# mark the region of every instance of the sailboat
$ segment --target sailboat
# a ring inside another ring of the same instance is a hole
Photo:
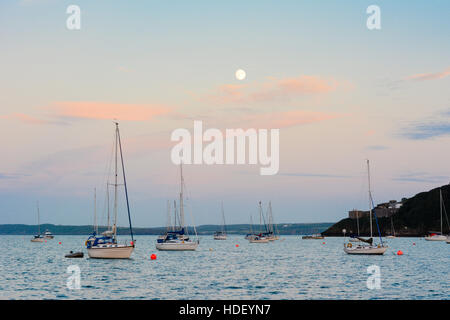
[[[248,239],[250,243],[268,243],[269,241],[269,239],[263,234],[262,229],[262,222],[263,216],[261,200],[259,203],[260,221],[260,231],[258,234],[254,234],[249,237]]]
[[[115,159],[114,185],[114,223],[111,229],[109,225],[109,189],[108,192],[108,229],[100,235],[98,235],[98,228],[96,224],[96,209],[94,209],[94,231],[88,238],[86,242],[86,247],[90,258],[119,259],[129,259],[135,247],[135,242],[133,234],[127,188],[125,172],[119,128],[118,123],[114,121],[115,125]],[[120,160],[123,177],[123,182],[125,193],[129,225],[130,232],[132,241],[129,243],[118,243],[117,238],[117,223],[118,205],[117,201],[118,195],[118,171],[119,153],[120,155]]]
[[[442,191],[440,188],[440,219],[441,227],[440,232],[430,232],[430,235],[425,237],[425,240],[430,241],[447,241],[448,239],[448,237],[447,236],[443,234],[443,208],[445,211],[445,206],[443,202]]]
[[[250,226],[249,224],[250,230],[249,229],[250,233],[246,234],[245,238],[246,240],[250,240],[253,236],[253,222],[252,215],[250,215]]]
[[[194,241],[190,239],[185,227],[183,194],[184,190],[184,180],[183,175],[182,164],[180,164],[180,198],[179,202],[180,210],[179,226],[176,230],[176,221],[171,231],[167,230],[165,234],[160,236],[157,238],[156,249],[163,251],[195,251],[199,244],[198,238]],[[175,221],[177,216],[175,211]],[[193,230],[196,232],[195,225]]]
[[[344,250],[347,254],[364,255],[380,255],[384,254],[387,249],[387,246],[383,244],[383,240],[382,240],[377,217],[374,212],[380,241],[378,245],[373,243],[372,218],[372,214],[373,202],[370,184],[370,169],[369,160],[367,160],[368,184],[369,199],[370,217],[370,239],[357,238],[362,241],[355,244],[350,243],[349,241],[346,245],[344,242]]]
[[[40,242],[42,243],[44,241],[44,237],[41,235],[40,230],[40,219],[39,214],[40,216],[39,209],[39,204],[37,201],[37,209],[38,227],[38,234],[34,236],[31,240],[31,242]]]
[[[386,237],[387,238],[389,239],[396,238],[395,231],[393,223],[393,219],[391,215],[391,234]]]
[[[222,228],[220,231],[216,231],[214,235],[214,240],[226,240],[227,238],[226,228],[224,212],[223,203],[223,201],[221,205],[222,219],[223,221]]]
[[[278,232],[279,231],[274,229],[276,229],[276,225],[274,225],[273,220],[273,216],[271,203],[269,200],[269,203],[267,213],[267,232],[263,234],[264,236],[268,238],[269,241],[274,241],[279,239]]]

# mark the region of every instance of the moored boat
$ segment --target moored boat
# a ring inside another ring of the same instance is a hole
[[[370,220],[370,239],[365,239],[357,236],[359,242],[355,243],[350,242],[344,243],[344,252],[348,254],[361,255],[383,255],[386,251],[388,247],[383,243],[376,213],[374,211],[373,215],[374,214],[380,241],[380,244],[374,244],[373,239],[372,216],[373,200],[371,191],[370,176],[370,169],[369,160],[367,160],[368,187],[369,199],[369,204],[370,212],[369,216]]]
[[[105,259],[129,259],[135,247],[135,243],[133,235],[133,231],[131,221],[130,208],[128,199],[128,195],[125,172],[119,128],[117,122],[115,122],[115,156],[114,189],[114,223],[111,230],[109,226],[109,210],[108,213],[108,229],[100,235],[98,235],[98,228],[96,224],[96,207],[94,204],[94,229],[93,234],[89,236],[85,244],[90,258]],[[126,205],[127,209],[130,233],[131,237],[131,242],[118,243],[117,236],[117,223],[118,207],[117,203],[118,183],[118,156],[120,153],[120,161],[122,169],[123,184],[125,192]],[[108,209],[109,207],[109,190],[108,192]]]
[[[446,213],[442,195],[442,191],[440,188],[440,223],[441,229],[440,227],[440,232],[430,232],[430,234],[424,238],[426,239],[424,240],[431,241],[447,241],[448,237],[447,236],[443,234],[443,212],[444,210],[448,221],[447,213]]]
[[[44,242],[44,237],[41,235],[40,230],[40,215],[39,208],[39,204],[37,201],[37,211],[38,229],[38,234],[33,237],[30,241],[32,242],[36,242],[40,243]]]
[[[180,199],[179,201],[180,213],[178,221],[179,221],[179,226],[177,226],[177,219],[176,202],[174,202],[174,208],[175,212],[174,217],[174,223],[171,229],[170,226],[164,235],[160,235],[157,239],[156,245],[156,249],[162,251],[192,251],[196,250],[199,244],[198,238],[194,241],[190,239],[189,235],[185,226],[184,211],[184,201],[183,197],[184,187],[184,180],[183,175],[182,164],[180,164]],[[195,225],[194,230],[196,234]]]

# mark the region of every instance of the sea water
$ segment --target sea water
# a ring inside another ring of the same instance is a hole
[[[281,236],[280,240],[269,243],[249,243],[242,235],[231,235],[224,241],[213,240],[213,236],[201,236],[198,250],[190,252],[160,252],[155,249],[156,236],[136,236],[136,249],[129,260],[107,260],[89,259],[84,244],[87,237],[81,236],[57,236],[53,239],[43,243],[30,243],[31,236],[0,236],[0,299],[7,299],[450,299],[450,245],[443,242],[430,242],[417,238],[405,238],[387,239],[389,248],[383,256],[348,256],[343,250],[343,238],[328,238],[321,240],[303,240],[298,236]],[[370,266],[379,266],[379,290],[368,285],[368,278],[375,275],[367,271]],[[80,271],[80,289],[71,288],[68,283],[74,264]],[[71,251],[84,251],[85,257],[80,259],[70,259],[63,256]],[[156,260],[149,259],[152,253],[158,255]],[[404,255],[396,254],[400,249]]]

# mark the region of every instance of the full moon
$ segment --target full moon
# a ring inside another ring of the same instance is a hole
[[[235,74],[237,80],[244,80],[246,77],[246,72],[244,70],[240,69],[238,69]]]

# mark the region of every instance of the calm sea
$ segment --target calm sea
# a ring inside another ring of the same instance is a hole
[[[323,240],[303,240],[297,236],[282,236],[281,240],[266,244],[251,244],[241,236],[231,236],[225,241],[214,241],[211,236],[202,236],[199,248],[194,252],[158,252],[155,248],[156,236],[137,236],[137,247],[130,260],[97,260],[87,258],[87,252],[83,247],[86,236],[57,236],[46,243],[30,243],[31,236],[0,236],[0,299],[7,299],[450,299],[450,245],[443,242],[430,242],[415,238],[389,239],[389,250],[382,256],[350,256],[343,253],[343,238],[327,238]],[[71,265],[78,265],[81,271],[81,289],[68,289],[67,280],[70,275],[66,269]],[[370,275],[366,269],[373,264],[380,267],[381,289],[367,289],[367,279]],[[63,256],[71,250],[85,252],[85,259],[68,259]],[[393,254],[401,249],[405,253],[401,256]],[[152,252],[158,256],[156,260],[149,259]]]

